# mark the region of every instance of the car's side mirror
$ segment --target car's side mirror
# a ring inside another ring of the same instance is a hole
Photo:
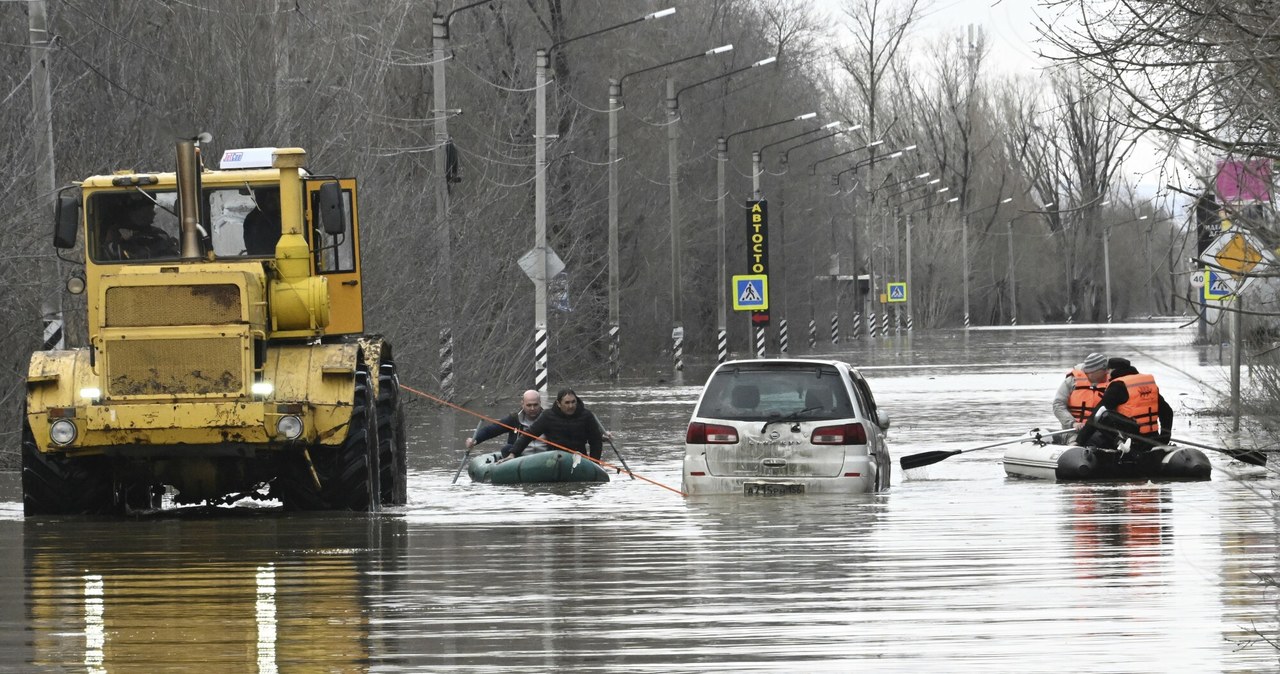
[[[882,429],[889,429],[891,424],[891,417],[885,412],[878,409],[876,413],[877,423]]]
[[[59,196],[55,205],[55,216],[54,243],[55,248],[64,249],[74,248],[76,244],[77,234],[80,223],[80,202],[77,196],[64,194]]]
[[[323,231],[327,234],[334,236],[344,233],[346,229],[346,218],[342,191],[338,182],[326,182],[319,187],[318,214]]]

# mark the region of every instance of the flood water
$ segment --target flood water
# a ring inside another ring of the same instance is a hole
[[[1280,597],[1265,581],[1279,574],[1275,473],[1213,456],[1213,480],[1196,483],[1061,484],[1005,478],[999,449],[971,452],[904,474],[896,459],[915,452],[976,447],[1054,424],[1048,403],[1061,376],[1089,350],[1129,357],[1141,371],[1155,373],[1177,415],[1174,436],[1215,446],[1232,445],[1216,417],[1196,413],[1225,399],[1228,378],[1217,347],[1193,347],[1194,330],[1160,324],[939,331],[834,352],[860,367],[894,424],[888,439],[895,461],[891,491],[863,497],[686,498],[650,482],[617,476],[609,484],[506,487],[452,481],[474,419],[426,401],[413,403],[410,505],[375,515],[286,515],[268,504],[132,520],[23,518],[16,474],[0,476],[0,671],[248,671],[705,672],[709,671],[1040,672],[1272,672],[1280,669],[1276,639]],[[606,423],[632,471],[678,491],[684,429],[707,367],[694,365],[677,384],[631,380],[617,385],[577,384],[578,394]],[[513,403],[476,410],[496,416],[514,409]]]

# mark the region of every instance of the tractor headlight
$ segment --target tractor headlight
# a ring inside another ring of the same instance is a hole
[[[288,440],[296,440],[302,433],[304,426],[302,421],[299,417],[292,415],[287,415],[281,417],[277,422],[276,428],[278,435],[283,437]]]
[[[50,437],[53,443],[60,446],[65,446],[70,444],[77,438],[77,430],[74,423],[66,419],[59,419],[52,424],[50,428]]]

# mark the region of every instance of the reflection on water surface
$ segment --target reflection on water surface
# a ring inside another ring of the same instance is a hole
[[[1277,633],[1276,595],[1258,577],[1278,573],[1273,475],[1214,457],[1214,480],[1196,483],[1060,484],[1004,478],[998,449],[963,454],[906,475],[896,470],[889,493],[852,497],[685,499],[642,481],[616,476],[610,484],[501,487],[452,481],[472,419],[450,419],[427,404],[418,404],[409,507],[376,515],[287,515],[270,508],[243,508],[214,516],[194,510],[143,520],[22,519],[16,479],[0,478],[0,570],[0,663],[8,670],[81,671],[619,671],[783,671],[1254,672],[1280,669],[1278,652],[1253,632]],[[1213,394],[1198,382],[1220,380],[1218,366],[1190,346],[1189,332],[1146,326],[948,333],[851,353],[895,422],[889,438],[893,455],[978,446],[1051,423],[1047,404],[1054,384],[1079,355],[1096,349],[1126,355],[1158,376],[1178,412],[1178,434],[1217,441],[1216,429],[1191,413]],[[693,367],[680,387],[628,381],[617,387],[576,385],[582,398],[605,420],[633,470],[678,489],[684,426],[706,370]]]

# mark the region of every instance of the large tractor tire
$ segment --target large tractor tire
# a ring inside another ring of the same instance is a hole
[[[368,371],[362,364],[356,374],[352,414],[343,443],[337,447],[313,445],[310,449],[311,467],[301,455],[286,462],[275,482],[273,493],[279,497],[287,510],[318,511],[323,510],[376,511],[379,507],[379,480],[376,408],[372,396]],[[316,488],[315,477],[319,477],[320,487]],[[316,475],[310,473],[313,465]]]
[[[22,482],[24,515],[86,515],[109,514],[116,510],[110,465],[105,457],[88,457],[72,459],[40,452],[29,426],[24,422],[22,437]]]
[[[382,505],[401,506],[407,504],[407,455],[403,413],[399,393],[399,382],[394,362],[384,361],[380,368],[377,402],[377,417],[380,472],[380,500]]]

